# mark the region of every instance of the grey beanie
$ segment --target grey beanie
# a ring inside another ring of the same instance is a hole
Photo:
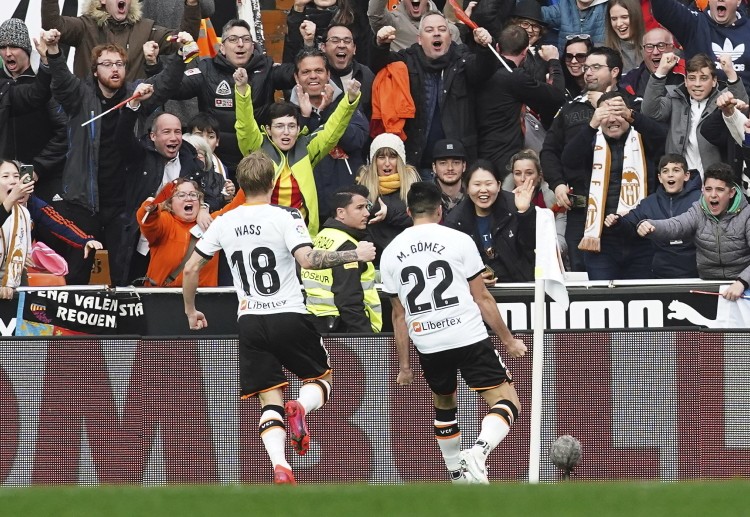
[[[23,49],[29,56],[32,49],[28,29],[23,21],[17,18],[11,18],[0,24],[0,47],[15,47]]]

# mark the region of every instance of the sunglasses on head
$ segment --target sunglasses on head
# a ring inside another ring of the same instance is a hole
[[[583,40],[590,40],[591,38],[592,37],[588,34],[577,34],[573,35],[567,35],[565,40],[569,41],[578,39]]]
[[[574,58],[580,63],[581,62],[585,61],[586,58],[588,54],[584,53],[574,53],[576,54],[568,53],[564,53],[564,58],[566,62],[572,62]]]

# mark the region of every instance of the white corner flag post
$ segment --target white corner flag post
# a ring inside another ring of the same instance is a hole
[[[530,444],[528,481],[535,484],[539,482],[540,474],[541,440],[541,422],[544,358],[544,333],[546,321],[545,300],[545,292],[567,310],[569,305],[568,294],[564,283],[562,263],[557,238],[554,213],[548,209],[536,208],[536,253],[534,303],[534,324],[532,352],[532,386],[530,420]]]

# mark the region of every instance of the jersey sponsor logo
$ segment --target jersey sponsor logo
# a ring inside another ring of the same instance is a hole
[[[219,95],[225,96],[230,95],[232,94],[232,90],[229,84],[226,80],[222,80],[219,84],[216,90],[216,94]]]
[[[233,99],[215,99],[215,107],[224,108],[233,108]]]
[[[197,68],[193,68],[186,70],[185,69],[184,75],[189,76],[190,76],[202,73],[200,69],[196,67]]]
[[[745,71],[745,64],[736,64],[735,61],[741,57],[742,57],[745,51],[745,43],[740,43],[735,47],[727,37],[724,42],[723,47],[717,44],[712,42],[712,52],[717,56],[724,54],[728,54],[731,58],[733,67],[735,71]],[[718,69],[721,69],[721,65],[717,60],[716,65]]]
[[[431,331],[444,329],[461,323],[461,317],[449,317],[436,322],[426,321],[421,322],[417,321],[412,323],[412,328],[415,333],[427,332]]]

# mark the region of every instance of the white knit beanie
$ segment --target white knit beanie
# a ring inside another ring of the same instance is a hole
[[[389,148],[396,152],[401,159],[406,164],[405,146],[400,137],[391,133],[382,133],[374,138],[371,144],[370,151],[370,162],[372,163],[377,152],[379,150],[383,148]]]

